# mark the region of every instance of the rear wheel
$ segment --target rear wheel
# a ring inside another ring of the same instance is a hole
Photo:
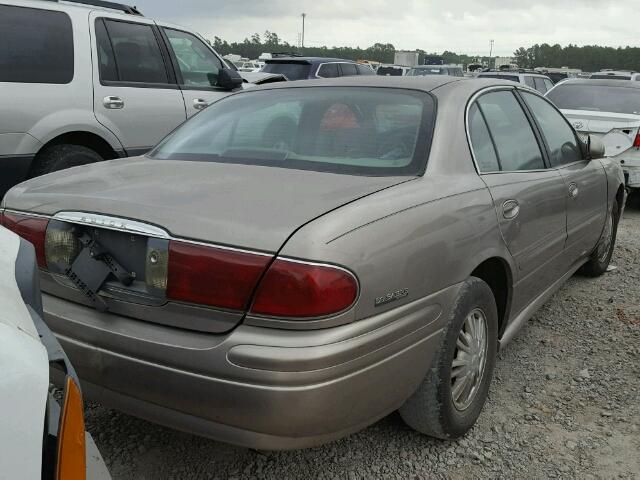
[[[437,438],[450,439],[462,436],[474,425],[486,401],[496,359],[498,328],[498,318],[495,300],[491,290],[487,284],[479,278],[471,277],[461,288],[449,322],[445,330],[440,350],[433,361],[433,365],[418,389],[399,410],[404,421],[415,430]]]
[[[608,213],[603,232],[600,240],[596,248],[587,263],[581,268],[580,272],[585,275],[595,277],[602,275],[606,272],[611,260],[615,248],[615,244],[617,233],[619,210],[617,200],[614,200],[611,209]]]
[[[99,154],[90,148],[78,145],[66,144],[61,144],[48,147],[38,154],[35,160],[30,173],[30,177],[35,177],[56,171],[77,166],[98,162],[104,160]]]

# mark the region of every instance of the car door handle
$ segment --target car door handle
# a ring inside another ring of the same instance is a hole
[[[575,183],[570,183],[569,187],[568,188],[568,193],[569,197],[574,198],[576,198],[577,197],[579,193],[579,189],[577,184]]]
[[[207,107],[210,104],[204,99],[197,98],[193,100],[193,108],[198,109],[196,110],[201,110]]]
[[[503,213],[503,217],[510,220],[515,218],[519,215],[520,207],[516,200],[508,200],[503,203],[502,207]]]
[[[110,109],[123,109],[125,104],[121,97],[113,96],[106,96],[103,100],[103,104],[105,108]]]

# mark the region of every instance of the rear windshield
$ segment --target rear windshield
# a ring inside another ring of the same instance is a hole
[[[598,111],[640,115],[640,89],[623,87],[577,84],[559,84],[551,91],[546,96],[561,109]]]
[[[434,67],[435,68],[413,68],[408,71],[406,75],[409,76],[416,76],[439,75],[447,75],[447,71],[446,69]]]
[[[518,76],[510,75],[488,74],[482,74],[477,77],[484,78],[492,78],[506,80],[515,82],[520,83],[519,78]]]
[[[401,68],[391,67],[379,67],[377,70],[377,75],[388,76],[401,76],[403,75],[403,71]]]
[[[284,75],[289,81],[308,79],[311,65],[306,63],[294,63],[276,62],[274,63],[267,63],[263,68],[263,72],[280,74]]]
[[[372,176],[418,175],[424,171],[435,114],[434,101],[428,93],[390,88],[358,87],[311,87],[248,91],[230,96],[213,104],[180,127],[149,154],[151,158],[160,159],[245,164]]]
[[[591,79],[596,79],[615,80],[631,80],[631,76],[617,75],[598,74],[594,74],[589,77]]]

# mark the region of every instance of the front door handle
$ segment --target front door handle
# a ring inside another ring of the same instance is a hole
[[[193,100],[193,108],[198,109],[196,110],[201,110],[207,107],[209,104],[205,99],[197,98]]]
[[[569,184],[568,191],[569,197],[574,198],[576,198],[577,197],[579,193],[579,189],[577,184],[572,182],[572,183]]]
[[[121,97],[113,96],[106,96],[103,100],[103,104],[105,108],[110,109],[123,109],[125,104]]]
[[[503,216],[504,218],[510,220],[515,218],[519,215],[520,207],[516,200],[507,200],[502,204]]]

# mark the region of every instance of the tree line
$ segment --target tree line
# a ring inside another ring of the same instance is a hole
[[[626,47],[578,46],[570,44],[564,48],[558,44],[550,45],[545,43],[534,45],[528,48],[521,47],[515,51],[513,55],[517,64],[523,68],[548,67],[561,67],[578,68],[584,71],[598,71],[604,68],[635,70],[640,70],[640,47]],[[334,57],[355,60],[369,60],[384,63],[393,63],[396,50],[392,43],[377,43],[367,48],[313,46],[301,48],[282,40],[277,33],[267,31],[263,34],[255,33],[241,42],[228,42],[217,36],[209,43],[222,55],[237,54],[250,59],[256,59],[263,53],[290,53],[324,57]],[[442,55],[444,63],[461,64],[479,63],[490,64],[489,56],[473,56],[447,51],[440,54],[417,49],[420,54],[420,64],[426,55]]]

